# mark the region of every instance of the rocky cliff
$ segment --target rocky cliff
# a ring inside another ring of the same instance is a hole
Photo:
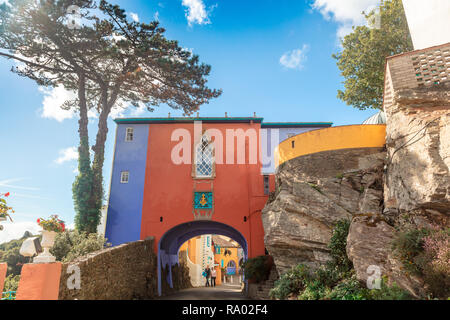
[[[315,267],[325,262],[329,258],[327,246],[331,237],[332,228],[336,222],[342,219],[350,219],[354,216],[364,213],[379,214],[383,211],[382,173],[386,152],[381,148],[363,148],[321,152],[296,158],[282,164],[279,168],[277,175],[277,190],[273,201],[268,203],[264,209],[262,215],[265,232],[265,243],[268,250],[274,258],[276,266],[281,273],[300,263]]]
[[[386,149],[372,148],[336,150],[302,156],[283,163],[277,170],[277,190],[263,211],[266,247],[273,257],[280,273],[300,263],[316,268],[328,259],[328,245],[334,223],[343,218],[352,219],[347,240],[347,255],[352,262],[358,279],[364,283],[373,272],[373,266],[379,269],[380,275],[388,277],[390,283],[394,282],[417,297],[425,297],[424,283],[421,279],[405,272],[392,251],[392,244],[399,231],[435,227],[450,227],[450,83],[411,89],[392,90],[392,99],[386,109],[387,125]]]
[[[413,214],[415,223],[419,225],[429,222],[443,223],[449,217],[450,209],[450,176],[449,172],[450,162],[450,84],[443,84],[438,86],[399,90],[394,95],[394,104],[386,109],[387,121],[387,145],[388,155],[385,192],[385,214],[396,218],[399,214],[408,212]]]

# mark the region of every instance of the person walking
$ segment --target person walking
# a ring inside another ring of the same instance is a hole
[[[215,268],[214,267],[211,271],[211,286],[214,287],[216,286],[216,276],[217,276]]]
[[[208,287],[210,286],[209,280],[211,276],[211,268],[210,270],[209,265],[207,265],[206,270],[205,268],[204,274],[206,278],[206,282],[205,286]]]

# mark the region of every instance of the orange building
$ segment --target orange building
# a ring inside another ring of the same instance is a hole
[[[178,250],[187,240],[203,234],[228,236],[242,247],[244,259],[265,254],[264,235],[261,213],[270,192],[274,190],[274,178],[272,173],[263,171],[264,150],[269,151],[268,160],[273,159],[273,152],[279,140],[268,142],[262,137],[267,137],[267,128],[263,128],[262,118],[250,117],[246,118],[169,118],[117,119],[117,130],[106,227],[106,238],[114,245],[154,236],[158,258],[158,276],[159,290],[161,294],[161,268],[168,268],[168,282],[172,285],[171,267],[178,262]],[[332,124],[271,123],[265,125],[272,131],[281,126],[287,136],[297,132],[327,126]]]

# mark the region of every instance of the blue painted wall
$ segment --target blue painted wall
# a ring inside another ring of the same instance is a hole
[[[149,128],[149,124],[119,124],[116,133],[116,144],[115,148],[110,191],[106,228],[106,237],[113,246],[127,242],[139,240],[140,238],[144,188]],[[125,142],[126,128],[134,128],[134,139],[130,142]],[[129,183],[121,183],[121,172],[129,170]]]
[[[313,130],[322,129],[321,127],[306,127],[302,128],[296,127],[288,128],[290,127],[282,127],[278,128],[263,128],[260,130],[267,130],[267,140],[268,148],[267,148],[270,152],[271,164],[263,164],[262,169],[262,174],[275,174],[274,151],[277,145],[283,141],[289,138],[288,134],[293,134],[295,135],[309,131]],[[271,138],[273,134],[274,130],[278,130],[279,134],[279,138],[276,145],[271,143]]]

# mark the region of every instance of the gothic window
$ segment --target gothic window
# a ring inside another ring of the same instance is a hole
[[[197,145],[195,151],[195,177],[200,178],[209,178],[213,176],[214,168],[214,148],[211,142],[211,140],[207,135],[203,135],[200,141]]]

